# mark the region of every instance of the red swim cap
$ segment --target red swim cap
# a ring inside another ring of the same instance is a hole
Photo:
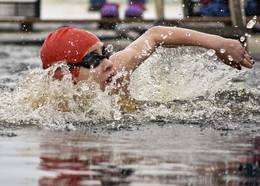
[[[43,68],[49,68],[53,64],[60,61],[65,61],[69,63],[76,63],[81,61],[90,47],[91,47],[99,41],[98,37],[91,33],[84,30],[78,29],[76,28],[68,27],[66,28],[62,28],[52,32],[48,36],[42,46],[40,54],[42,62]],[[72,74],[72,77],[78,77],[79,73],[79,66],[70,70]]]

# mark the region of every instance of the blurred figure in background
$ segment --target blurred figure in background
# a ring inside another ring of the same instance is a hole
[[[90,6],[88,10],[91,11],[100,11],[100,10],[106,2],[106,0],[90,0]]]
[[[258,0],[246,0],[245,3],[245,12],[247,16],[249,16],[260,15],[260,1]]]
[[[106,2],[106,0],[90,0],[90,5],[91,3],[89,10],[92,11],[98,11],[100,10],[102,18],[103,17],[119,18],[119,3],[112,1],[114,2]],[[128,7],[125,12],[125,17],[136,17],[140,18],[143,16],[143,12],[145,8],[145,6],[146,0],[128,0]]]
[[[201,0],[202,5],[199,10],[195,15],[200,16],[230,16],[229,6],[228,4],[228,0]],[[245,12],[247,16],[249,16],[260,15],[260,0],[246,0],[245,3]]]

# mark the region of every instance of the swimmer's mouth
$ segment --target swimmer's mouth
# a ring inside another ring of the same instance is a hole
[[[106,85],[110,85],[112,81],[112,76],[113,78],[114,74],[111,74],[105,82]]]

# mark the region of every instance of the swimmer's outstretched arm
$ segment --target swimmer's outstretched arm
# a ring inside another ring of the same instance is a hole
[[[128,71],[133,71],[146,59],[154,52],[157,47],[162,46],[168,47],[185,46],[197,46],[202,47],[208,49],[212,49],[216,51],[216,54],[224,63],[240,70],[242,66],[249,68],[253,68],[253,60],[247,53],[244,49],[239,41],[230,39],[227,39],[220,36],[208,34],[192,30],[182,28],[170,27],[157,26],[152,28],[151,28],[131,44],[122,51],[115,54],[111,56],[111,60],[115,62],[115,66],[119,71],[123,68]]]

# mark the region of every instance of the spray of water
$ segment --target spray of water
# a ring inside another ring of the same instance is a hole
[[[109,96],[108,92],[103,92],[99,89],[99,85],[93,81],[92,76],[85,82],[75,85],[73,83],[72,78],[67,66],[61,63],[47,70],[38,69],[30,70],[24,78],[18,82],[14,90],[12,91],[2,91],[0,113],[2,121],[14,124],[37,124],[37,125],[49,128],[63,128],[69,126],[73,128],[73,124],[81,122],[99,122],[105,120],[112,120],[116,110],[118,109],[114,99],[116,100],[115,96]],[[57,68],[62,68],[64,76],[61,81],[52,79],[52,76]]]
[[[165,102],[176,99],[185,100],[200,96],[214,96],[217,91],[225,86],[228,81],[233,77],[237,76],[239,72],[225,65],[215,57],[215,51],[202,49],[195,47],[181,47],[183,48],[169,49],[159,48],[154,55],[145,62],[139,69],[135,71],[132,77],[131,92],[136,99],[143,100],[150,100],[154,101]]]
[[[257,16],[254,16],[247,24],[247,26],[246,24],[247,29],[252,29],[256,23]]]
[[[208,51],[200,48],[188,47],[170,49],[160,48],[132,74],[130,85],[130,92],[135,101],[131,103],[131,112],[124,108],[124,103],[119,95],[113,94],[111,92],[115,83],[103,92],[99,89],[99,85],[91,78],[74,86],[68,66],[62,62],[44,71],[40,68],[35,68],[26,72],[26,75],[19,80],[13,91],[1,89],[0,95],[0,113],[1,123],[8,123],[14,125],[28,124],[54,130],[76,129],[78,125],[84,125],[104,123],[110,123],[115,121],[128,124],[133,121],[169,120],[190,121],[205,121],[212,120],[216,121],[228,117],[232,119],[234,115],[242,114],[242,116],[255,114],[259,110],[258,95],[258,89],[253,94],[247,86],[242,83],[232,83],[232,78],[242,75],[245,71],[240,72],[225,65],[215,57],[215,51]],[[57,68],[61,68],[64,76],[61,81],[52,79],[52,76]],[[113,80],[125,75],[125,71],[118,74]]]

